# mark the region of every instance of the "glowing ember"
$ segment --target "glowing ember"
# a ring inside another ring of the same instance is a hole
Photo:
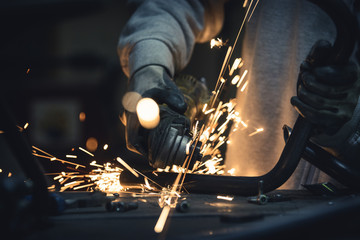
[[[210,48],[216,47],[221,48],[224,44],[222,40],[223,39],[218,38],[216,39],[212,39],[210,42]]]
[[[126,162],[119,157],[117,157],[116,160],[131,172],[134,176],[139,177],[138,173],[133,170]]]
[[[234,197],[228,196],[224,196],[218,195],[217,198],[218,199],[229,201],[231,201],[235,198]]]
[[[236,58],[230,70],[229,75],[230,76],[232,76],[233,72],[238,68],[239,68],[240,64],[242,59],[240,58]]]
[[[93,157],[95,157],[93,156],[95,155],[81,147],[79,147],[79,151],[80,150]]]
[[[237,84],[237,87],[239,87],[243,81],[246,76],[248,72],[248,70],[245,70]],[[243,91],[242,88],[241,91]]]
[[[234,169],[236,168],[232,168],[226,172],[228,173],[232,176],[233,176],[236,170]]]
[[[236,85],[240,79],[240,76],[239,75],[235,75],[231,82],[233,85]]]
[[[243,92],[244,92],[244,91],[246,88],[248,84],[248,81],[246,81],[240,91]]]
[[[252,133],[248,135],[250,137],[255,135],[259,133],[264,131],[264,129],[262,128],[257,128],[259,129],[255,129],[257,130]]]
[[[167,219],[170,212],[170,208],[169,206],[165,206],[162,211],[156,224],[154,228],[154,230],[156,233],[160,233],[162,232],[165,225]]]

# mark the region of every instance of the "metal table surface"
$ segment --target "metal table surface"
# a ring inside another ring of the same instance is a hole
[[[235,196],[232,201],[217,199],[216,195],[196,194],[181,195],[181,199],[185,198],[189,205],[189,212],[180,212],[172,209],[163,232],[159,234],[154,232],[154,227],[161,212],[158,202],[158,197],[151,197],[147,195],[134,197],[126,193],[120,193],[118,200],[126,202],[138,202],[138,209],[123,212],[108,212],[102,199],[102,193],[76,192],[58,193],[66,199],[76,199],[80,200],[77,207],[65,210],[61,215],[51,217],[51,226],[35,232],[26,239],[30,240],[37,239],[168,239],[285,239],[346,239],[360,239],[360,195],[354,194],[331,196],[314,195],[304,190],[277,190],[267,195],[281,194],[285,201],[275,202],[269,202],[264,205],[260,205],[249,203],[246,197]]]

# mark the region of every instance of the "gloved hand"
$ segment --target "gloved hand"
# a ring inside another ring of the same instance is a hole
[[[158,104],[166,104],[170,108],[176,112],[183,114],[187,109],[187,105],[184,99],[183,95],[174,82],[168,73],[163,67],[156,65],[149,65],[139,70],[133,74],[129,81],[129,91],[133,91],[139,93],[142,97],[146,97],[154,99]]]
[[[299,76],[297,84],[297,96],[291,97],[291,103],[302,116],[315,125],[318,134],[323,133],[330,135],[335,134],[346,122],[350,120],[358,100],[360,92],[360,82],[358,79],[358,68],[354,63],[350,63],[342,65],[333,65],[327,63],[330,55],[331,47],[331,43],[320,39],[312,48],[305,61],[301,64]]]
[[[163,67],[156,65],[149,65],[135,72],[129,81],[128,87],[128,91],[137,92],[143,97],[152,98],[159,104],[166,104],[171,109],[178,113],[182,114],[186,111],[187,107],[184,97],[167,72]],[[149,148],[148,145],[148,138],[150,130],[142,128],[135,112],[125,111],[126,120],[125,135],[126,138],[127,148],[132,151],[148,157]]]

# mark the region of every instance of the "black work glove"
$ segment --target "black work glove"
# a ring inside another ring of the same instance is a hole
[[[301,65],[297,85],[297,96],[291,97],[291,103],[302,116],[315,125],[316,134],[320,134],[324,133],[330,135],[335,134],[346,122],[350,120],[357,103],[359,96],[360,90],[358,78],[358,67],[353,63],[349,63],[341,65],[332,65],[327,63],[331,50],[331,43],[320,39],[312,48],[306,59]]]
[[[168,73],[163,67],[156,65],[149,65],[139,70],[133,74],[129,81],[129,91],[133,91],[139,93],[142,97],[151,98],[155,100],[159,104],[166,104],[170,108],[176,112],[183,114],[187,109],[187,105],[184,99],[183,95],[176,85],[173,80]]]
[[[166,104],[171,109],[178,113],[183,114],[187,108],[183,95],[177,87],[166,70],[162,67],[157,65],[149,65],[135,72],[129,81],[128,88],[128,92],[137,92],[144,98],[151,98],[159,104]],[[126,121],[125,133],[127,148],[132,151],[138,153],[147,157],[148,151],[148,135],[151,130],[145,129],[140,125],[136,112],[125,111]]]

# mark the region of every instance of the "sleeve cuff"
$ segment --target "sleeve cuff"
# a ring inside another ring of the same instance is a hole
[[[129,73],[131,77],[137,70],[148,65],[159,65],[164,67],[168,71],[171,76],[174,76],[175,70],[173,63],[174,62],[171,51],[169,49],[166,44],[161,41],[154,39],[146,39],[136,43],[130,53],[129,58]]]

